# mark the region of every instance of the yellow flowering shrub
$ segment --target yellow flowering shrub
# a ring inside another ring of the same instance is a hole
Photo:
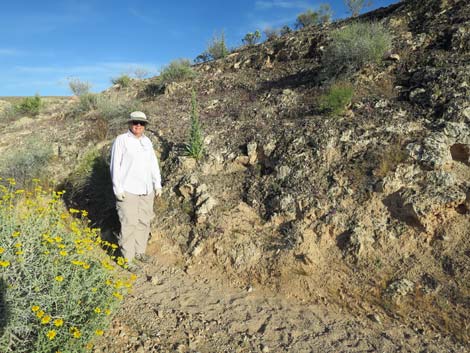
[[[100,241],[99,230],[90,228],[83,212],[78,210],[65,210],[61,197],[63,192],[44,191],[38,184],[33,191],[17,192],[14,180],[0,180],[0,353],[16,352],[86,352],[93,348],[93,339],[103,334],[120,302],[129,291],[135,278],[120,270],[116,262],[125,266],[125,261],[111,258],[101,249],[111,245]]]

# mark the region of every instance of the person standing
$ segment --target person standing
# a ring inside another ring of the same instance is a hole
[[[117,210],[121,226],[118,242],[122,255],[128,262],[128,269],[133,272],[139,268],[134,259],[147,263],[151,259],[145,253],[150,230],[150,224],[153,217],[153,203],[155,197],[161,197],[162,192],[161,177],[158,161],[150,139],[143,134],[148,123],[147,117],[144,112],[136,111],[131,113],[128,119],[128,131],[118,136],[115,140],[112,147],[110,168]]]

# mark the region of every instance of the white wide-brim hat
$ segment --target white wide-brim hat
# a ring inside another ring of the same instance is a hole
[[[130,113],[129,117],[127,121],[128,122],[137,121],[147,123],[149,122],[145,114],[146,113],[144,113],[140,111],[135,111],[131,113]]]

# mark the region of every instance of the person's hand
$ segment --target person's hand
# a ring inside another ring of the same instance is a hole
[[[162,195],[162,190],[161,188],[157,188],[155,191],[155,197],[161,197]]]
[[[117,201],[122,202],[124,200],[125,196],[125,194],[123,193],[119,194],[116,194],[115,196]]]

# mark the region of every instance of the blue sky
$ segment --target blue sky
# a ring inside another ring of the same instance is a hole
[[[193,59],[205,50],[214,35],[224,31],[229,48],[239,46],[244,35],[257,29],[261,31],[267,27],[279,28],[286,24],[292,28],[298,14],[310,9],[316,10],[323,3],[330,3],[335,19],[349,16],[342,0],[319,1],[311,0],[243,0],[231,1],[211,0],[207,1],[93,0],[30,0],[5,1],[0,12],[0,96],[51,95],[70,95],[68,79],[75,78],[92,83],[92,91],[98,92],[111,86],[111,78],[125,73],[132,74],[137,70],[144,70],[155,76],[162,67],[174,59],[183,58]],[[368,10],[398,2],[398,0],[373,0],[373,5]]]

